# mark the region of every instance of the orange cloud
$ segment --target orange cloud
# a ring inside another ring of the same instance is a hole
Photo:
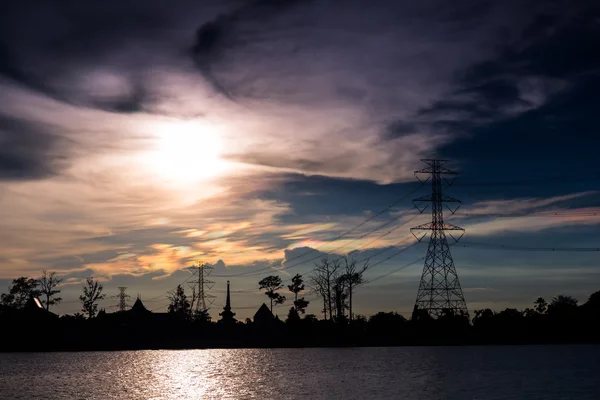
[[[147,247],[152,251],[148,254],[140,254],[128,253],[120,255],[103,263],[92,263],[84,265],[84,269],[92,269],[98,274],[108,276],[120,274],[130,274],[136,276],[144,275],[151,272],[162,271],[168,274],[186,267],[190,265],[196,258],[201,257],[203,253],[186,246],[176,246],[168,244],[154,244]]]
[[[235,241],[226,239],[219,239],[210,241],[194,243],[194,248],[200,249],[203,254],[204,261],[215,262],[220,259],[227,265],[248,265],[260,261],[273,261],[283,259],[283,250],[274,250],[266,246],[252,245],[246,240]]]

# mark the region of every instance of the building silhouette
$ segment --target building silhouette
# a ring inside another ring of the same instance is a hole
[[[51,320],[59,318],[57,315],[47,310],[42,304],[39,298],[31,296],[28,300],[24,307],[18,313],[21,318],[32,320]]]
[[[222,312],[218,315],[222,317],[219,321],[219,323],[229,324],[237,322],[236,321],[235,317],[234,319],[235,313],[231,312],[230,291],[230,281],[227,281],[227,288],[226,303],[224,307]]]
[[[274,316],[267,305],[263,303],[254,315],[253,319],[254,323],[258,327],[267,327],[271,325],[274,321]]]

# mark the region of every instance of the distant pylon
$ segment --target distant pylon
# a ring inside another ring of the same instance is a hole
[[[205,263],[198,263],[190,269],[197,269],[198,273],[198,279],[190,283],[194,283],[194,289],[196,292],[196,297],[194,307],[194,312],[207,312],[214,301],[215,296],[210,295],[208,292],[214,286],[214,282],[207,279],[212,271],[212,266]]]
[[[118,298],[119,302],[116,306],[118,309],[118,311],[126,311],[129,306],[127,303],[127,299],[131,297],[124,292],[128,288],[126,287],[118,287],[118,288],[120,292],[117,296],[113,296],[113,298]]]
[[[445,223],[443,217],[443,203],[454,203],[458,205],[453,208],[446,206],[453,215],[460,206],[460,200],[447,196],[442,196],[442,179],[450,186],[456,178],[458,173],[445,168],[446,160],[440,160],[422,159],[428,167],[415,171],[415,175],[420,182],[424,183],[431,179],[433,193],[413,200],[417,209],[423,213],[427,207],[419,207],[419,203],[426,202],[431,202],[432,208],[432,222],[417,226],[410,230],[420,242],[426,234],[418,236],[415,232],[426,230],[431,231],[429,243],[414,310],[425,310],[432,316],[439,316],[448,311],[458,315],[468,316],[467,307],[446,237],[446,231],[452,231],[447,234],[457,243],[464,234],[464,229],[449,223]],[[427,174],[431,175],[424,181],[419,178],[419,174]],[[449,180],[441,175],[448,175],[454,177]],[[457,237],[453,236],[451,232],[461,233]]]

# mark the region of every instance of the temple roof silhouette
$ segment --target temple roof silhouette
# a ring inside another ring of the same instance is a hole
[[[57,318],[57,315],[45,309],[40,300],[36,297],[31,296],[28,300],[25,305],[21,311],[21,314],[29,318]]]
[[[219,314],[222,318],[218,321],[221,323],[232,323],[236,322],[236,319],[234,318],[235,314],[231,311],[230,292],[230,281],[227,281],[227,290],[226,303],[223,309],[223,310],[224,311]]]
[[[143,304],[140,297],[138,296],[135,302],[131,308],[131,311],[135,313],[148,313],[150,312]]]
[[[271,321],[275,318],[274,317],[268,306],[264,303],[263,303],[254,315],[253,319],[255,323],[261,324],[262,323],[266,323]]]

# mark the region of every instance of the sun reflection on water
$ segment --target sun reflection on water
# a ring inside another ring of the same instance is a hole
[[[255,364],[256,354],[250,354],[253,350],[239,350],[235,352],[215,349],[217,350],[173,351],[156,351],[147,353],[152,357],[149,361],[153,375],[152,383],[154,391],[166,397],[157,398],[198,399],[226,399],[255,398],[252,394],[252,388],[255,384],[257,377],[255,376],[256,370],[251,368]]]

